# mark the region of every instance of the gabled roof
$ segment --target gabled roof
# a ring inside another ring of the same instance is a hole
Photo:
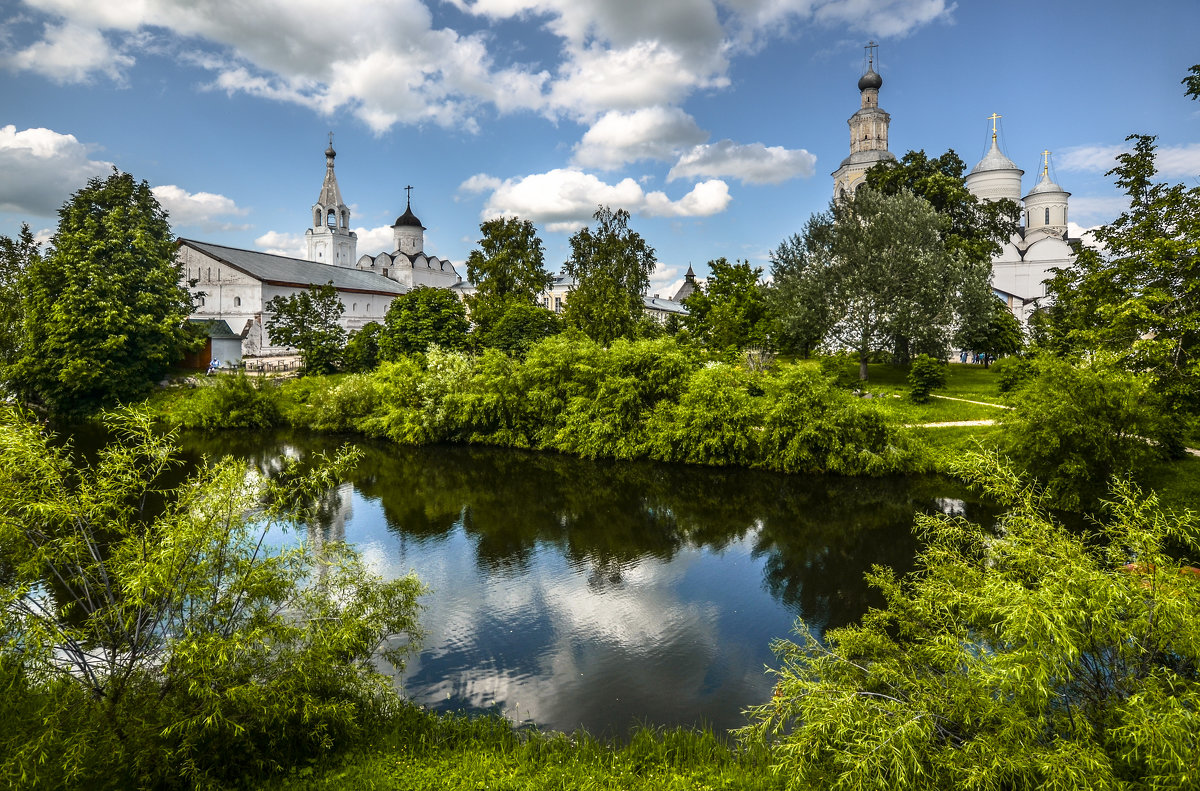
[[[376,273],[316,262],[180,238],[178,244],[185,245],[267,284],[305,288],[314,285],[323,285],[330,282],[340,291],[371,293],[392,296],[407,293],[407,287]]]
[[[213,319],[189,318],[187,322],[198,327],[205,332],[207,337],[214,339],[241,339],[242,336],[233,332],[225,320]]]

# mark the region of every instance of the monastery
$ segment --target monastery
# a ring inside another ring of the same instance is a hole
[[[1020,225],[992,262],[993,290],[1024,324],[1046,297],[1045,280],[1053,276],[1051,269],[1068,266],[1074,259],[1067,234],[1068,193],[1050,179],[1050,151],[1043,151],[1044,162],[1038,182],[1022,197],[1023,172],[1000,150],[996,122],[1000,116],[993,114],[991,148],[966,177],[966,188],[980,200],[993,201],[1007,198],[1021,206]],[[861,97],[859,110],[847,120],[850,130],[850,153],[833,173],[835,198],[850,195],[864,182],[866,172],[877,163],[897,161],[888,148],[890,115],[878,106],[879,92],[884,80],[874,69],[877,47],[873,42],[867,45],[864,71],[858,82]]]

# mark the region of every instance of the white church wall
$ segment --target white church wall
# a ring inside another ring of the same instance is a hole
[[[262,309],[262,286],[259,281],[200,252],[182,245],[177,252],[177,260],[182,270],[184,284],[193,295],[194,308],[193,317],[225,319],[232,329],[239,331],[246,321],[254,318]]]

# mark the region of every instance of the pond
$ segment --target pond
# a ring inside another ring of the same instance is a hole
[[[771,695],[771,640],[788,636],[800,616],[815,634],[852,622],[880,599],[862,580],[873,563],[908,570],[917,548],[911,528],[915,512],[955,511],[990,525],[995,514],[954,483],[934,477],[871,479],[790,476],[747,470],[584,460],[558,455],[464,446],[409,448],[355,441],[365,454],[349,482],[330,495],[319,520],[320,539],[350,541],[384,576],[415,572],[430,589],[420,619],[428,636],[396,683],[409,698],[437,710],[497,711],[515,722],[566,732],[582,726],[594,734],[621,738],[634,725],[707,725],[720,730],[744,725],[743,709]],[[336,447],[338,439],[285,434],[184,436],[188,456],[232,454],[270,470],[282,455],[298,456]]]

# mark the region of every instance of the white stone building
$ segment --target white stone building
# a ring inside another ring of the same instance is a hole
[[[271,316],[265,307],[274,297],[295,295],[315,285],[333,284],[345,309],[340,323],[350,333],[373,321],[382,322],[392,299],[418,286],[461,288],[462,280],[452,262],[424,253],[423,227],[408,205],[394,225],[395,250],[356,258],[357,235],[350,228],[350,211],[342,199],[334,168],[336,154],[331,144],[325,151],[326,171],[318,199],[312,207],[310,227],[306,230],[307,260],[179,238],[176,257],[185,283],[193,295],[195,309],[191,318],[219,328],[222,322],[242,339],[241,357],[284,355],[294,350],[272,343],[266,328]],[[232,359],[232,352],[225,350],[226,359]]]
[[[883,82],[881,76],[873,69],[878,45],[871,41],[866,47],[866,64],[863,75],[858,82],[861,98],[860,108],[848,120],[850,135],[850,154],[833,173],[835,199],[852,195],[863,182],[867,171],[881,162],[893,162],[897,159],[888,149],[890,114],[878,107],[878,94]]]

